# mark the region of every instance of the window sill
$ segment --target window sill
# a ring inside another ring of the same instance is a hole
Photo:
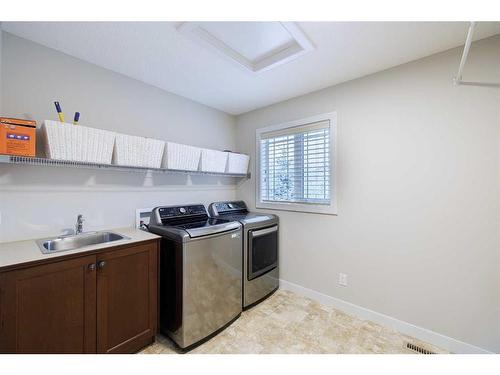
[[[292,203],[282,202],[267,202],[258,201],[256,204],[256,208],[261,209],[279,210],[296,212],[329,215],[338,216],[337,209],[335,202],[329,205],[311,204]]]

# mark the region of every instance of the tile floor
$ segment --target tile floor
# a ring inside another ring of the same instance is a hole
[[[229,354],[288,353],[292,354],[341,353],[396,353],[409,354],[414,353],[404,347],[406,342],[417,344],[438,353],[447,353],[440,349],[372,322],[359,319],[332,308],[326,307],[314,301],[289,291],[279,290],[265,301],[251,309],[242,313],[241,317],[218,335],[189,352],[195,354]],[[159,335],[156,342],[143,350],[140,354],[173,354],[178,353],[173,343],[166,337]]]

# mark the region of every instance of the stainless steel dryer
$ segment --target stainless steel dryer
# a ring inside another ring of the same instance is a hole
[[[246,204],[242,201],[234,201],[232,202],[214,202],[209,205],[209,212],[212,217],[235,221],[239,221],[243,226],[243,239],[242,243],[243,251],[243,295],[242,304],[244,310],[258,303],[270,295],[279,288],[279,244],[278,240],[279,228],[279,219],[276,215],[270,214],[253,213],[248,211]]]
[[[160,254],[160,331],[172,338],[181,349],[189,349],[211,337],[226,327],[241,314],[242,278],[241,223],[224,219],[210,218],[202,204],[159,207],[153,209],[149,226],[149,231],[162,236]]]

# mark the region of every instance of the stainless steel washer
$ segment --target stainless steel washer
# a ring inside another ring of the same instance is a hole
[[[279,219],[276,215],[255,213],[249,212],[244,201],[234,201],[232,202],[214,202],[209,205],[209,212],[212,217],[235,221],[239,221],[243,226],[243,239],[242,243],[243,253],[243,295],[242,304],[244,310],[258,303],[269,296],[279,288]]]
[[[160,331],[172,338],[181,349],[189,349],[218,333],[233,321],[241,314],[242,285],[242,253],[241,249],[242,227],[239,222],[223,219],[209,218],[204,205],[195,205],[156,207],[152,212],[149,227],[150,231],[162,236],[160,254]]]

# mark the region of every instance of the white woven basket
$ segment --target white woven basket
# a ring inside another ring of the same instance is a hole
[[[201,154],[201,160],[200,165],[201,171],[207,172],[224,173],[226,169],[226,165],[228,157],[228,153],[215,150],[207,149],[202,149]]]
[[[250,157],[248,155],[244,154],[229,152],[228,155],[228,159],[226,173],[242,174],[246,174],[248,170],[249,161]]]
[[[164,155],[162,167],[175,170],[197,171],[200,163],[201,149],[197,147],[191,146],[170,142],[166,142]]]
[[[114,132],[77,125],[48,120],[45,120],[42,129],[42,134],[44,141],[46,156],[51,159],[98,163],[101,164],[111,164],[115,137]]]
[[[154,168],[160,168],[162,160],[165,145],[164,141],[149,138],[127,135],[118,133],[116,134],[115,145],[113,155],[113,164],[128,166],[132,166]]]

